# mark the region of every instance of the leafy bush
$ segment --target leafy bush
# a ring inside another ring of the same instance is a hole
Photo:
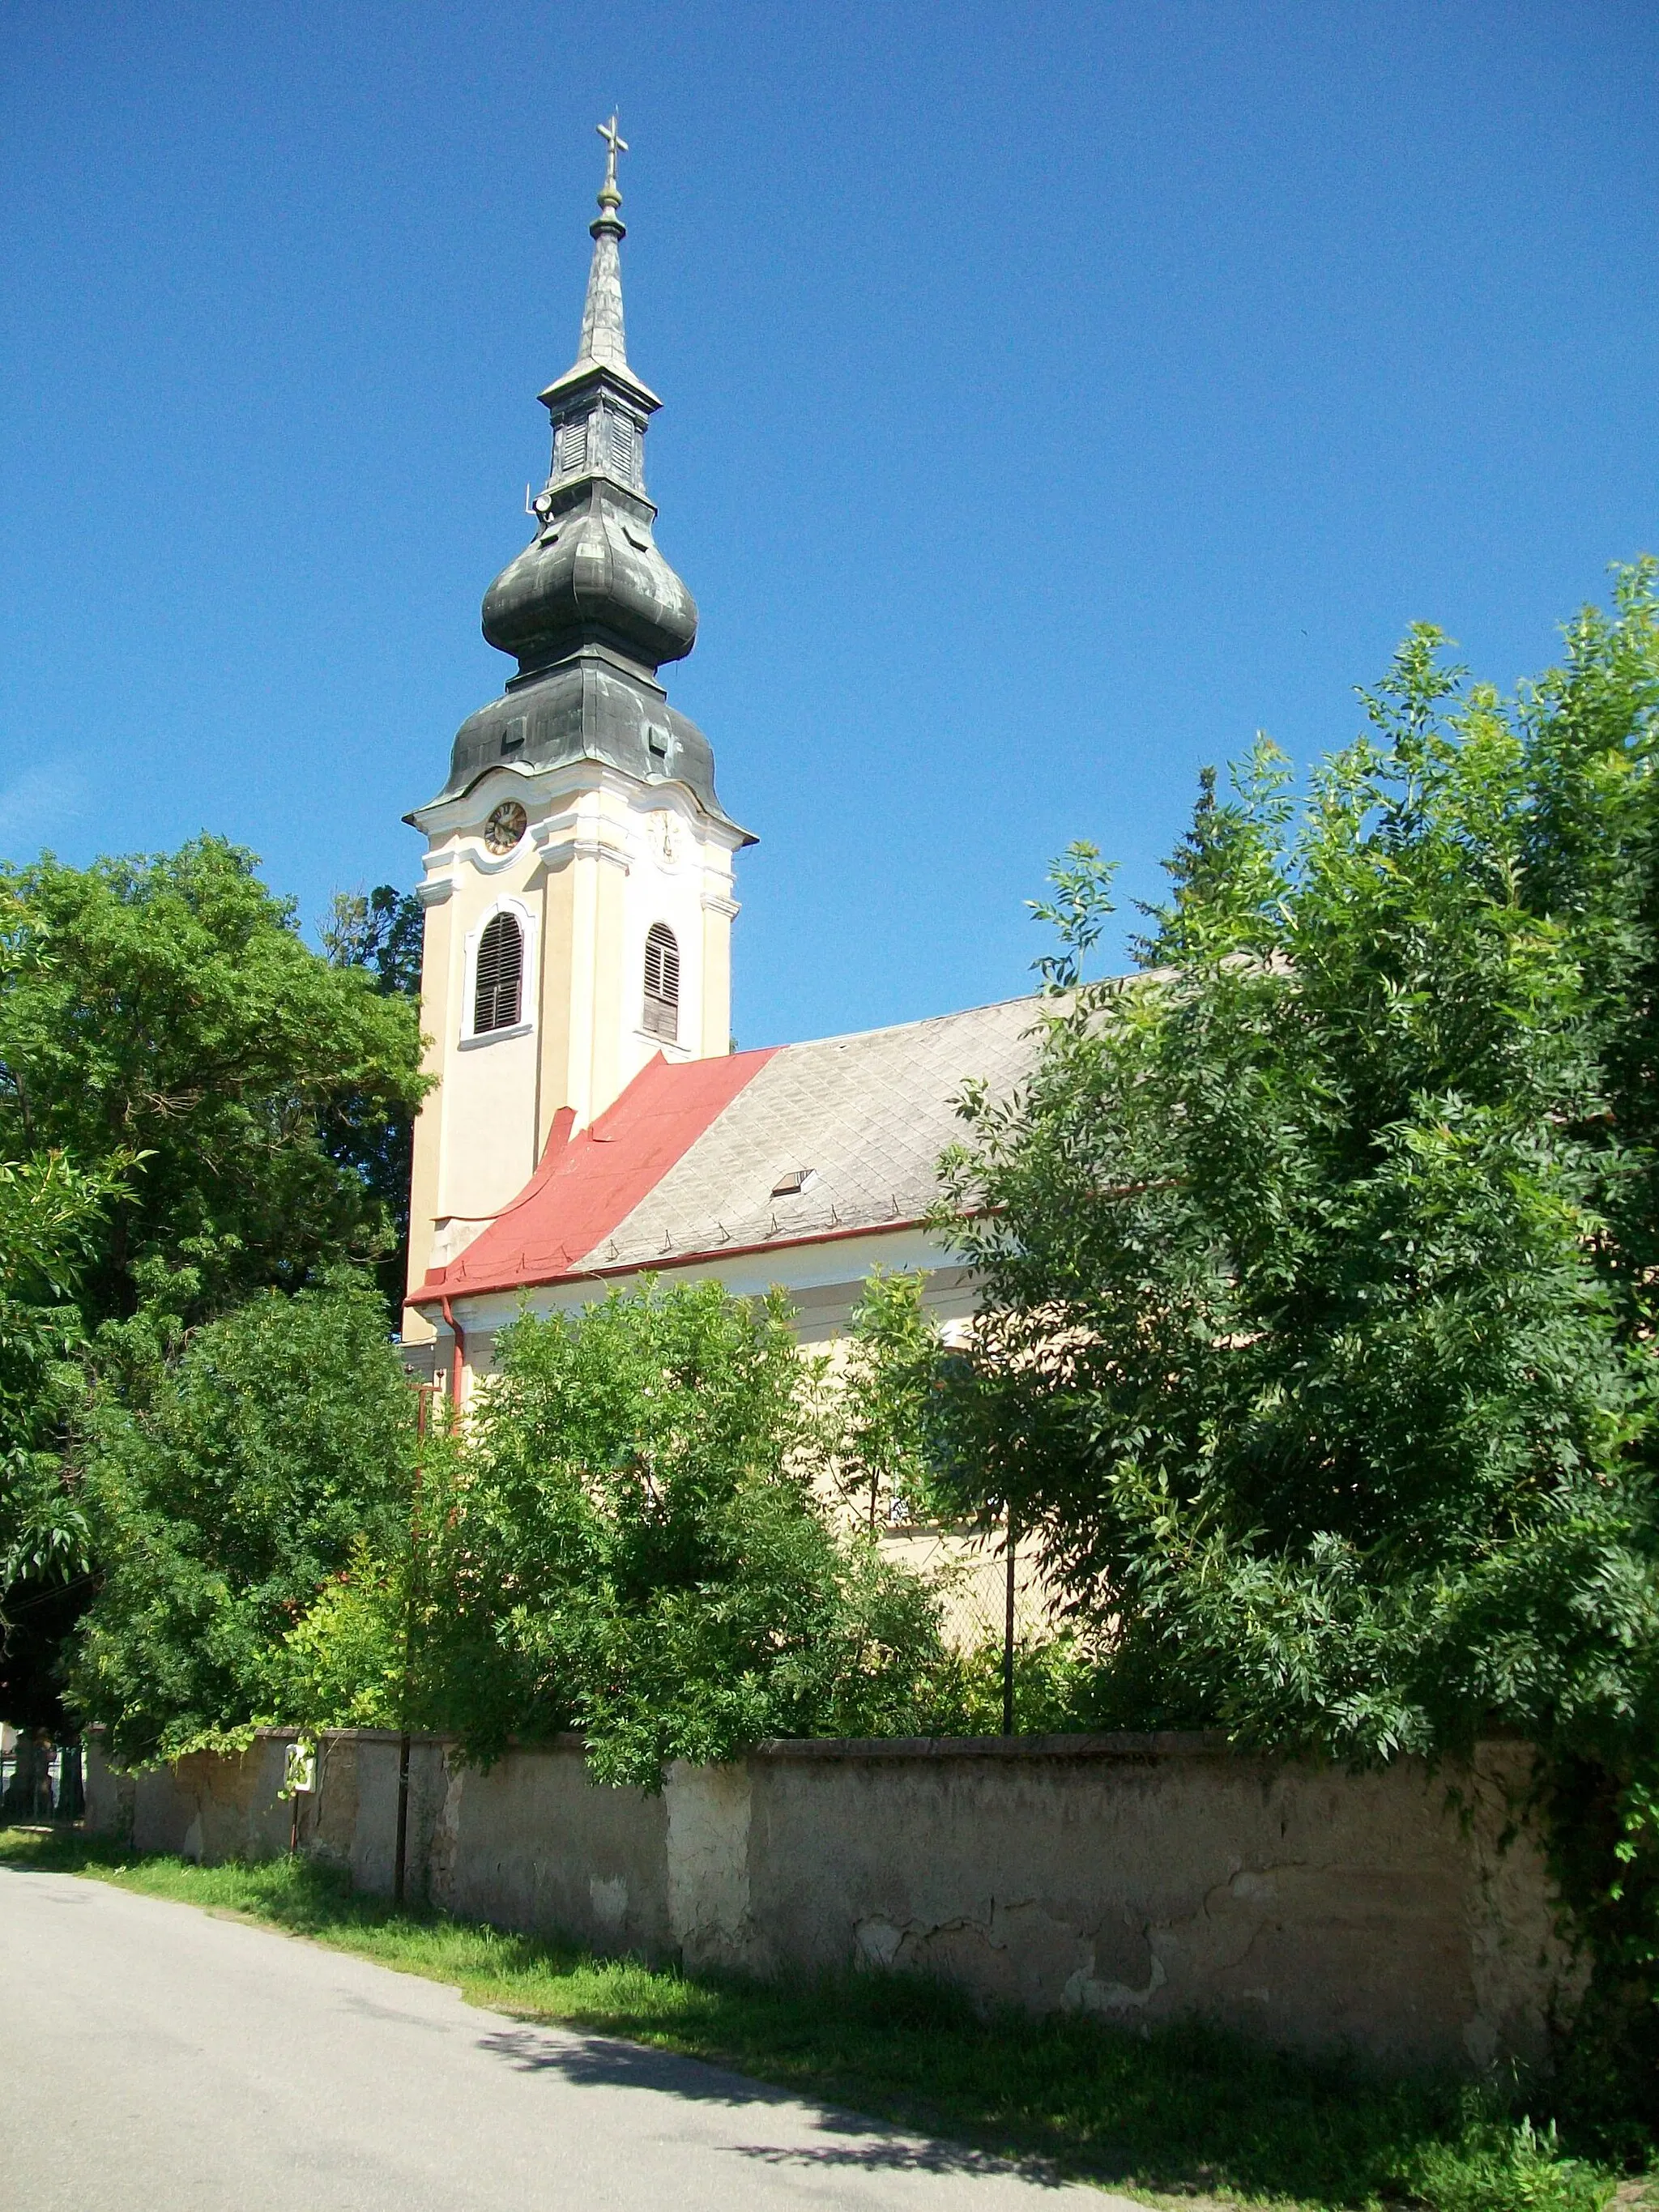
[[[937,1392],[942,1343],[938,1326],[923,1305],[926,1276],[915,1271],[890,1272],[877,1267],[866,1279],[854,1311],[842,1361],[822,1378],[823,1448],[842,1500],[873,1535],[883,1525],[931,1521],[952,1503],[937,1493],[929,1447],[931,1401]]]
[[[708,1283],[614,1293],[581,1311],[521,1317],[498,1338],[496,1371],[483,1387],[462,1435],[429,1454],[413,1579],[385,1556],[378,1574],[327,1592],[288,1642],[300,1701],[331,1718],[396,1718],[404,1694],[399,1622],[414,1621],[409,1707],[424,1723],[453,1730],[473,1757],[493,1759],[511,1740],[580,1730],[597,1777],[654,1785],[668,1759],[726,1759],[764,1736],[902,1732],[921,1723],[945,1664],[931,1598],[920,1583],[883,1563],[871,1542],[837,1533],[814,1501],[810,1476],[822,1461],[816,1378],[799,1353],[781,1297],[751,1303]]]

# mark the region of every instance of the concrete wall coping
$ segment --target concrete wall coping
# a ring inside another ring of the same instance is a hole
[[[1223,1730],[1162,1730],[949,1737],[769,1739],[758,1741],[733,1762],[771,1764],[845,1763],[1088,1762],[1151,1765],[1164,1761],[1218,1761],[1239,1766],[1272,1766],[1358,1772],[1361,1765],[1310,1751],[1301,1754],[1239,1745]],[[566,1732],[530,1743],[512,1738],[502,1754],[543,1752],[586,1756],[587,1743],[580,1734]],[[354,1729],[325,1732],[326,1738],[398,1743],[401,1738],[396,1730]],[[1491,1730],[1470,1748],[1475,1753],[1498,1746],[1524,1747],[1527,1740],[1518,1733]],[[455,1738],[414,1732],[410,1741],[454,1750]],[[261,1731],[262,1735],[292,1736],[292,1729]],[[1370,1771],[1381,1771],[1395,1762],[1385,1762]]]
[[[768,1761],[805,1761],[1071,1759],[1144,1760],[1163,1757],[1218,1756],[1247,1758],[1223,1732],[1159,1731],[923,1738],[770,1740],[757,1744],[750,1756]]]
[[[1223,1731],[1165,1730],[947,1737],[773,1739],[758,1741],[734,1764],[746,1759],[767,1763],[1026,1760],[1152,1762],[1162,1759],[1219,1759],[1239,1763],[1344,1767],[1342,1760],[1238,1746]],[[586,1741],[579,1733],[566,1732],[531,1742],[510,1739],[502,1753],[562,1753],[586,1756]],[[321,1731],[324,1742],[400,1743],[402,1733],[397,1729],[359,1728]],[[453,1751],[457,1739],[432,1732],[410,1731],[410,1744]],[[294,1727],[264,1727],[256,1731],[258,1741],[291,1741],[304,1732]],[[1522,1743],[1524,1738],[1492,1730],[1481,1744]],[[104,1730],[95,1724],[86,1731],[88,1738],[101,1738]]]
[[[1145,1759],[1200,1756],[1249,1759],[1258,1755],[1238,1748],[1223,1731],[1126,1731],[957,1737],[772,1739],[757,1742],[745,1756],[766,1762],[994,1759]],[[535,1742],[509,1741],[508,1751],[586,1753],[586,1741],[579,1733],[565,1732]],[[353,1729],[322,1731],[325,1741],[349,1740],[369,1743],[401,1741],[396,1729]],[[412,1730],[410,1742],[452,1747],[454,1738]],[[300,1733],[290,1727],[259,1729],[261,1739],[289,1741]]]

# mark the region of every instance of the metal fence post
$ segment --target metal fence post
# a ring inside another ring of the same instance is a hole
[[[405,1897],[410,1738],[410,1717],[413,1694],[414,1653],[417,1598],[416,1569],[419,1553],[422,1466],[432,1385],[417,1383],[416,1449],[411,1505],[408,1589],[406,1594],[404,1650],[402,1693],[393,1882],[393,1907],[401,1911]]]
[[[1003,1660],[1003,1735],[1008,1738],[1015,1734],[1015,1692],[1014,1673],[1016,1605],[1016,1525],[1012,1501],[1008,1507],[1006,1546],[1006,1592]]]

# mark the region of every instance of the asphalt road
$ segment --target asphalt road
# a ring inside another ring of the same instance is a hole
[[[1,1869],[0,1887],[0,2203],[10,2212],[801,2212],[805,2207],[905,2212],[1135,2212],[1125,2198],[1081,2187],[1056,2187],[969,2151],[879,2127],[695,2062],[586,2034],[526,2026],[465,2004],[454,1990],[248,1925],[72,1877]]]

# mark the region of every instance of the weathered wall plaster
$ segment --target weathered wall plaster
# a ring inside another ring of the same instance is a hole
[[[603,1951],[768,1974],[842,1969],[920,1970],[957,1982],[981,2001],[1088,2012],[1127,2026],[1200,2015],[1282,2046],[1357,2050],[1388,2065],[1484,2068],[1506,2058],[1546,2063],[1552,2021],[1569,2015],[1583,1978],[1561,1936],[1538,1838],[1522,1812],[1531,1765],[1524,1746],[1487,1744],[1470,1763],[1434,1772],[1407,1760],[1376,1774],[1241,1756],[1201,1737],[1109,1737],[770,1745],[730,1767],[672,1766],[660,1795],[591,1785],[574,1740],[469,1770],[437,1739],[416,1739],[411,1762],[408,1889],[460,1915],[568,1936]],[[132,1778],[114,1778],[94,1748],[88,1757],[88,1825],[209,1860],[287,1849],[291,1808],[276,1801],[285,1739],[270,1735],[240,1759],[203,1756]],[[362,1731],[326,1740],[316,1796],[302,1800],[301,1844],[348,1866],[360,1887],[391,1890],[398,1738]]]
[[[669,1770],[664,1793],[667,1814],[665,1870],[669,1922],[686,1966],[743,1968],[754,1965],[761,1946],[750,1917],[750,1856],[752,1784],[747,1765],[698,1767],[676,1761]]]
[[[664,1797],[630,1789],[595,1788],[586,1778],[579,1743],[544,1752],[510,1753],[484,1772],[450,1760],[432,1862],[430,1891],[433,1901],[458,1914],[514,1928],[565,1931],[601,1950],[659,1958],[672,1954],[678,1944],[668,1909],[665,1836],[668,1814]]]

